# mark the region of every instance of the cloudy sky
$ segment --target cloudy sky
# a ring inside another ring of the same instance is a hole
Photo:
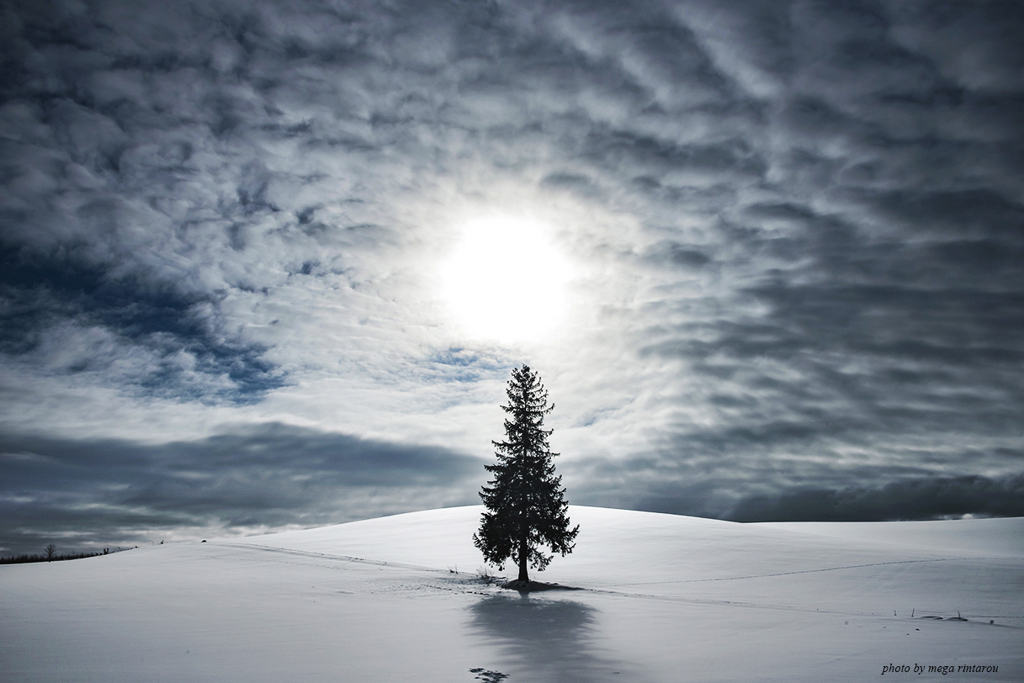
[[[0,553],[37,552],[50,541],[67,550],[326,524],[432,507],[473,504],[502,429],[504,386],[513,367],[524,362],[539,371],[557,407],[548,422],[569,502],[735,519],[893,519],[1024,514],[1024,5],[1018,2],[726,1],[248,1],[27,0],[3,4],[0,38]]]

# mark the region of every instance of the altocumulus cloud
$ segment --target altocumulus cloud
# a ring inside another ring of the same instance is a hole
[[[0,25],[0,415],[5,543],[65,532],[103,545],[104,528],[140,541],[171,529],[251,529],[337,521],[402,509],[468,502],[483,475],[466,475],[500,433],[502,385],[511,367],[524,360],[540,370],[558,406],[552,422],[571,501],[736,518],[901,518],[1024,513],[1013,501],[1024,465],[1024,160],[1024,9],[1016,2],[472,2],[97,2],[7,2]],[[464,222],[483,213],[525,213],[553,227],[553,240],[577,269],[564,328],[541,343],[516,345],[464,337],[438,300],[438,273]],[[394,476],[387,505],[375,492]]]

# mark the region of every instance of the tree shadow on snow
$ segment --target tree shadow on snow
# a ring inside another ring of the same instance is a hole
[[[523,592],[519,597],[503,596],[488,597],[470,607],[471,619],[469,626],[482,635],[499,643],[508,662],[519,675],[513,675],[511,679],[561,682],[570,683],[601,680],[624,680],[622,665],[602,657],[592,642],[599,611],[588,605],[570,600],[537,598]]]

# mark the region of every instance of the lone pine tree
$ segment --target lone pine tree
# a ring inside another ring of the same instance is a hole
[[[506,389],[508,404],[501,407],[510,416],[504,421],[505,441],[492,441],[496,451],[497,463],[484,468],[495,476],[480,492],[485,508],[479,530],[473,537],[474,545],[481,550],[487,562],[502,569],[509,558],[519,567],[518,581],[529,582],[527,564],[543,571],[554,556],[541,553],[540,546],[545,545],[564,556],[572,551],[579,527],[570,528],[561,476],[556,475],[552,458],[559,454],[550,451],[548,438],[552,431],[543,429],[543,418],[555,408],[548,404],[548,395],[537,373],[524,366],[514,369]]]

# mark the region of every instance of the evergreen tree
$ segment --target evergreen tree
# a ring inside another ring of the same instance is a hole
[[[543,571],[554,556],[541,553],[540,546],[545,545],[564,556],[572,551],[579,526],[570,528],[560,475],[556,475],[552,458],[559,454],[549,451],[548,438],[552,431],[543,429],[543,418],[555,408],[548,404],[548,395],[537,373],[525,365],[513,370],[506,391],[509,403],[501,408],[510,416],[504,421],[505,441],[493,441],[497,463],[484,466],[495,477],[479,492],[485,506],[479,530],[473,537],[474,545],[481,550],[487,562],[502,569],[509,558],[519,567],[518,581],[529,582],[527,564]]]

